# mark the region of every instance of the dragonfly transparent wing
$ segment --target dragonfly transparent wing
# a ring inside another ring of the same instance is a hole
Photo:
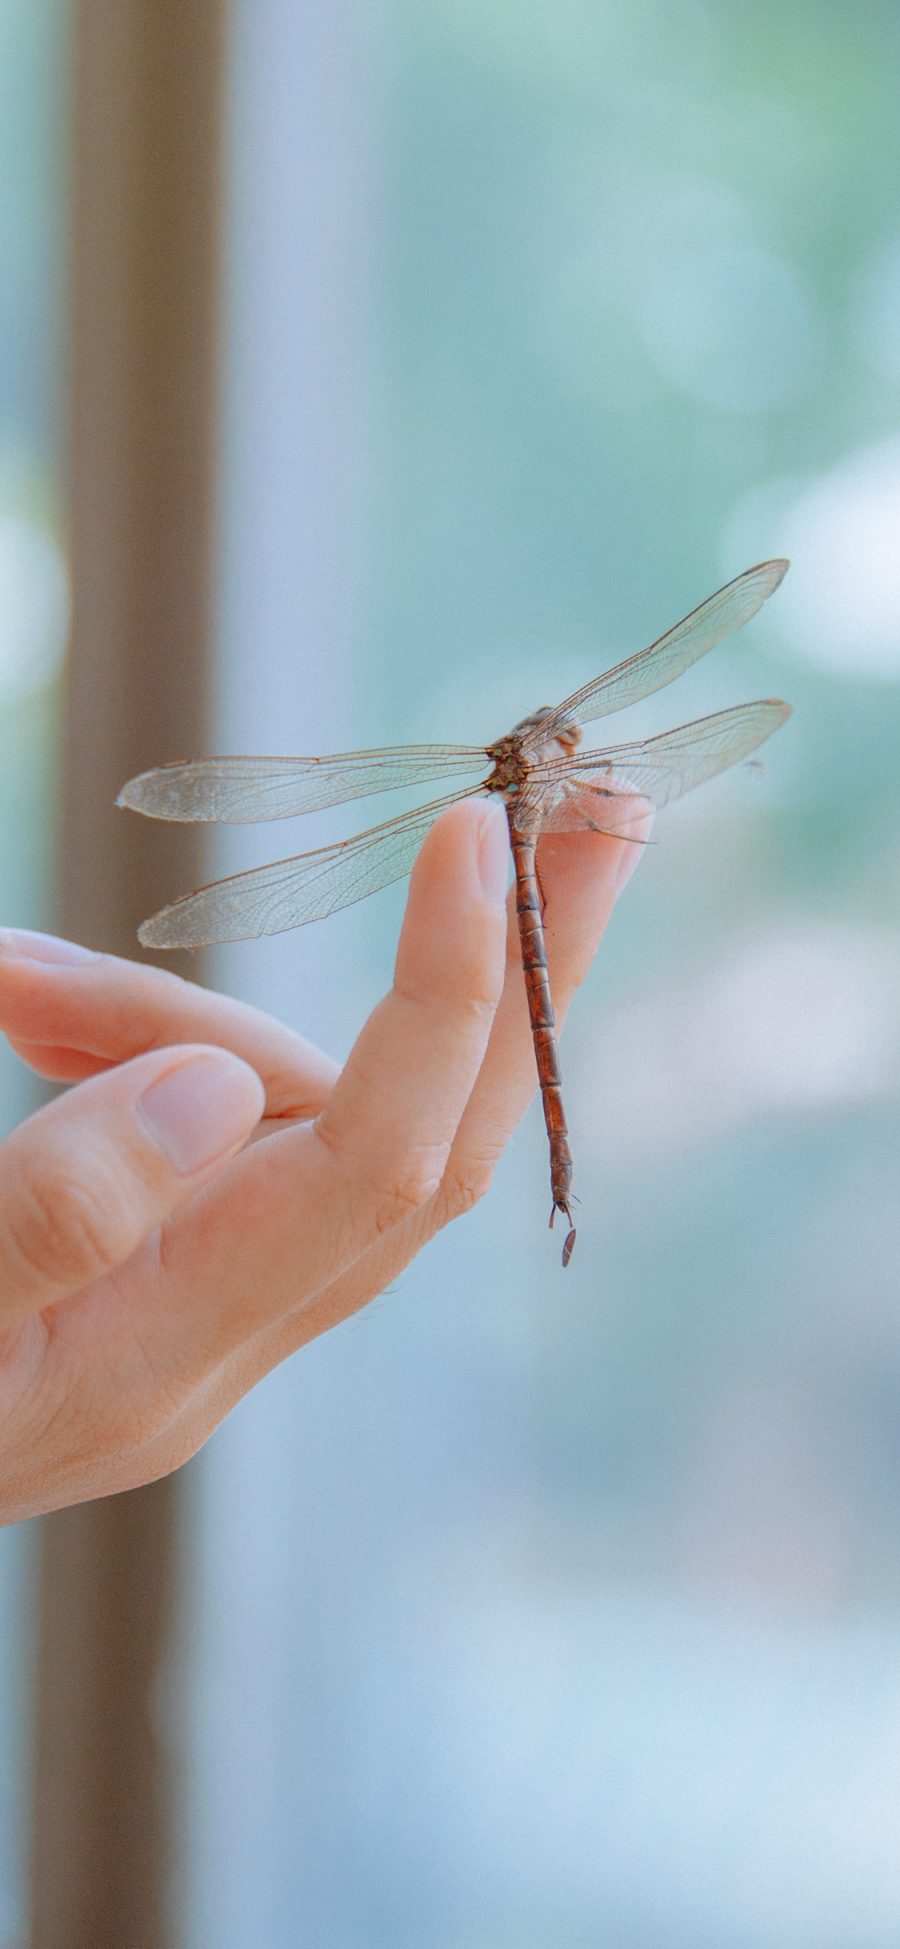
[[[747,623],[781,582],[790,564],[779,558],[753,567],[723,587],[653,644],[574,693],[528,735],[527,741],[533,743],[553,736],[556,723],[568,718],[583,723],[611,714],[663,688],[735,630]]]
[[[220,757],[172,763],[136,776],[124,786],[116,802],[144,814],[173,821],[253,823],[287,817],[403,786],[484,770],[489,762],[484,748],[422,745],[332,755],[328,757]]]
[[[428,828],[446,807],[479,791],[478,786],[455,793],[391,820],[352,839],[246,871],[211,884],[166,906],[137,930],[142,945],[154,948],[185,948],[275,934],[332,914],[408,874]]]
[[[752,754],[790,715],[790,706],[776,699],[734,706],[649,739],[565,759],[532,772],[528,793],[523,795],[519,817],[523,824],[535,823],[542,833],[592,829],[621,834],[630,832],[641,812],[641,800],[657,810]]]

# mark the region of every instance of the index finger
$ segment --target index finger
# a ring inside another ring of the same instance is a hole
[[[504,979],[508,851],[502,807],[466,801],[450,810],[430,832],[414,869],[392,989],[367,1022],[317,1124],[266,1139],[234,1162],[224,1183],[203,1195],[168,1228],[161,1257],[168,1288],[167,1317],[189,1336],[188,1304],[208,1348],[212,1311],[223,1350],[321,1291],[410,1213],[434,1197],[484,1055]],[[171,1306],[172,1287],[184,1303]]]
[[[333,1325],[381,1291],[438,1230],[474,1202],[487,1188],[498,1159],[536,1094],[538,1077],[513,906],[515,890],[511,894],[505,983],[478,1078],[460,1121],[440,1188],[432,1202],[379,1242],[366,1259],[337,1282],[296,1327],[273,1338],[274,1351],[260,1348],[260,1371],[290,1351],[290,1333],[295,1346]],[[609,921],[615,903],[639,861],[653,818],[640,814],[629,839],[585,832],[544,839],[539,843],[538,857],[551,985],[558,1032],[562,1028],[572,997],[587,973]],[[533,1186],[538,1227],[545,1227],[545,1151]],[[577,1133],[574,1146],[577,1171]]]
[[[59,1081],[75,1082],[156,1049],[194,1042],[223,1046],[249,1063],[265,1083],[267,1117],[308,1117],[320,1111],[339,1071],[333,1060],[276,1019],[251,1006],[181,978],[169,970],[87,950],[43,934],[19,930],[0,930],[0,1027],[21,1057],[40,1073]]]

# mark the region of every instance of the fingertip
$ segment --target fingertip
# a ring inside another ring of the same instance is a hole
[[[487,903],[498,909],[504,909],[508,882],[510,853],[505,805],[498,795],[493,794],[476,805],[477,822],[475,836],[481,889]]]
[[[400,948],[400,961],[405,960],[409,951],[438,965],[458,960],[465,942],[488,941],[492,953],[497,940],[505,936],[505,900],[508,858],[501,807],[480,798],[469,798],[449,808],[430,830],[414,867]]]
[[[70,966],[77,965],[100,958],[95,952],[80,944],[39,931],[23,929],[0,929],[0,965],[11,960]]]

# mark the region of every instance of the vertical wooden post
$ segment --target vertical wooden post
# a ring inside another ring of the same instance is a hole
[[[59,916],[61,927],[82,942],[133,955],[137,920],[202,875],[201,839],[193,829],[147,825],[113,807],[124,778],[158,760],[203,749],[207,739],[211,636],[225,0],[77,0],[72,274],[70,500],[75,623],[64,734]],[[169,1902],[173,1822],[163,1711],[175,1595],[177,1480],[49,1517],[43,1527],[39,1604],[31,1939],[34,1949],[165,1949],[176,1940]]]

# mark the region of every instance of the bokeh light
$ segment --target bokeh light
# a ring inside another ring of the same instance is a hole
[[[772,481],[755,490],[733,511],[726,528],[727,550],[764,554],[776,546],[791,557],[792,567],[771,614],[773,627],[798,657],[831,673],[891,681],[900,680],[900,438],[892,437],[858,449],[822,475],[802,481],[794,477]]]
[[[65,562],[59,545],[49,533],[24,517],[0,513],[0,699],[27,695],[44,687],[58,674],[64,658],[69,626],[69,593]]]

